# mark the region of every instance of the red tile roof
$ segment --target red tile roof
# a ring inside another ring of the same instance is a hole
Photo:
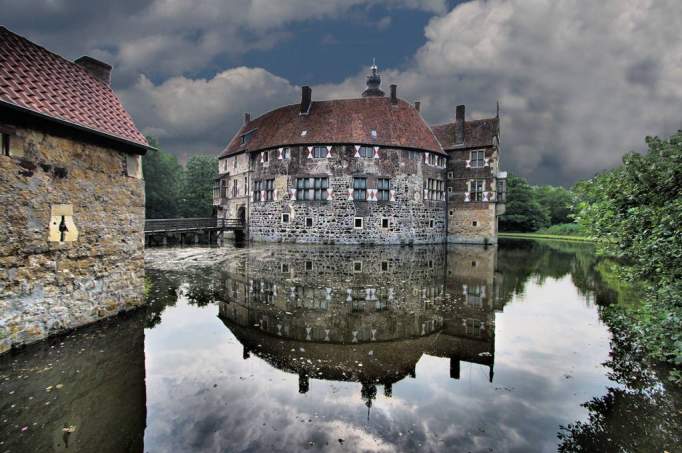
[[[477,147],[493,146],[493,137],[499,136],[499,117],[494,117],[485,119],[465,121],[464,126],[464,143],[455,145],[455,122],[441,125],[436,125],[431,127],[444,150]]]
[[[84,68],[55,54],[0,26],[0,103],[5,103],[83,128],[145,148],[149,146],[144,136],[138,131],[132,119],[108,84],[94,77]]]
[[[223,157],[244,151],[254,151],[282,146],[297,145],[309,145],[360,144],[424,150],[432,152],[443,153],[441,146],[434,135],[417,110],[411,104],[399,99],[397,104],[393,105],[388,97],[367,97],[363,98],[313,102],[308,115],[299,115],[300,103],[276,109],[250,121],[242,127],[229,143],[221,155]],[[241,145],[241,135],[253,130],[252,138],[246,143]],[[371,135],[372,129],[376,131],[376,138]],[[301,135],[303,131],[307,131],[306,135]]]

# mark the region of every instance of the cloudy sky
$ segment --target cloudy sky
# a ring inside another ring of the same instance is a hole
[[[158,137],[162,148],[183,157],[196,153],[218,154],[238,128],[245,112],[257,115],[300,99],[300,85],[312,85],[314,99],[359,96],[372,58],[376,57],[385,85],[397,82],[399,96],[407,100],[421,100],[423,116],[432,124],[452,120],[456,104],[466,104],[468,119],[493,115],[499,98],[502,114],[503,166],[538,183],[570,184],[618,163],[627,150],[643,150],[645,135],[668,136],[682,127],[682,3],[678,0],[470,0],[121,0],[114,2],[83,0],[0,0],[1,24],[70,59],[87,54],[114,64],[113,85],[143,132]]]

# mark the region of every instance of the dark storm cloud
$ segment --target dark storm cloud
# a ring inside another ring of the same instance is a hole
[[[377,4],[430,11],[437,14],[424,29],[426,42],[404,67],[383,70],[384,84],[398,82],[400,96],[409,100],[421,99],[423,114],[430,123],[451,121],[456,104],[465,103],[469,119],[493,115],[498,99],[502,107],[503,166],[538,183],[569,184],[618,164],[624,152],[643,149],[645,135],[669,135],[682,126],[682,42],[677,25],[682,22],[682,5],[676,0],[607,0],[600,2],[554,2],[547,0],[473,0],[444,12],[445,0],[295,0],[276,2],[261,0],[205,0],[199,3],[168,0],[137,2],[34,1],[13,2],[0,0],[5,25],[71,58],[87,53],[114,64],[114,85],[144,133],[158,135],[164,148],[177,153],[218,152],[240,125],[245,110],[256,115],[283,104],[297,102],[299,88],[290,80],[277,76],[265,68],[233,67],[230,57],[273,47],[297,30],[290,24],[318,22]],[[313,88],[313,98],[356,97],[363,90],[365,70],[339,83],[319,84]],[[395,28],[388,15],[374,27]]]

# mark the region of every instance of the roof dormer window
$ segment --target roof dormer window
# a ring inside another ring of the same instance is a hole
[[[377,137],[377,131],[373,129],[371,131],[371,137],[374,139],[378,138]]]
[[[305,137],[307,134],[307,130],[303,130],[300,135],[302,136],[300,137]]]
[[[240,140],[240,144],[243,145],[248,143],[252,138],[254,133],[255,133],[255,129],[250,131],[249,131],[241,135]]]

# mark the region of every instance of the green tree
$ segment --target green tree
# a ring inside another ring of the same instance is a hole
[[[216,157],[209,155],[195,155],[190,158],[187,163],[185,169],[185,175],[183,185],[181,207],[181,213],[183,217],[210,217],[213,213],[213,204],[212,193],[214,180],[218,175],[218,166]]]
[[[152,137],[147,137],[150,144],[158,150],[148,150],[143,159],[143,171],[145,183],[146,201],[146,217],[150,219],[157,218],[171,218],[179,216],[179,202],[183,177],[183,169],[175,156],[160,150],[157,140]]]
[[[574,205],[575,203],[573,193],[565,188],[546,185],[547,186],[535,186],[533,189],[535,197],[542,208],[548,215],[550,225],[564,224],[573,222]]]
[[[549,215],[542,207],[538,201],[535,193],[533,189],[524,178],[516,176],[510,175],[507,180],[507,198],[505,214],[500,217],[499,226],[501,231],[526,232],[532,232],[549,225]]]
[[[636,307],[616,307],[610,315],[614,319],[627,319],[622,323],[637,333],[636,337],[653,359],[667,362],[679,368],[670,375],[682,383],[682,313],[682,214],[682,130],[667,140],[647,137],[648,154],[629,153],[623,159],[623,165],[576,185],[576,192],[580,200],[577,220],[598,242],[600,252],[617,257],[630,266],[621,274],[625,278],[647,284],[648,288],[643,303]]]

